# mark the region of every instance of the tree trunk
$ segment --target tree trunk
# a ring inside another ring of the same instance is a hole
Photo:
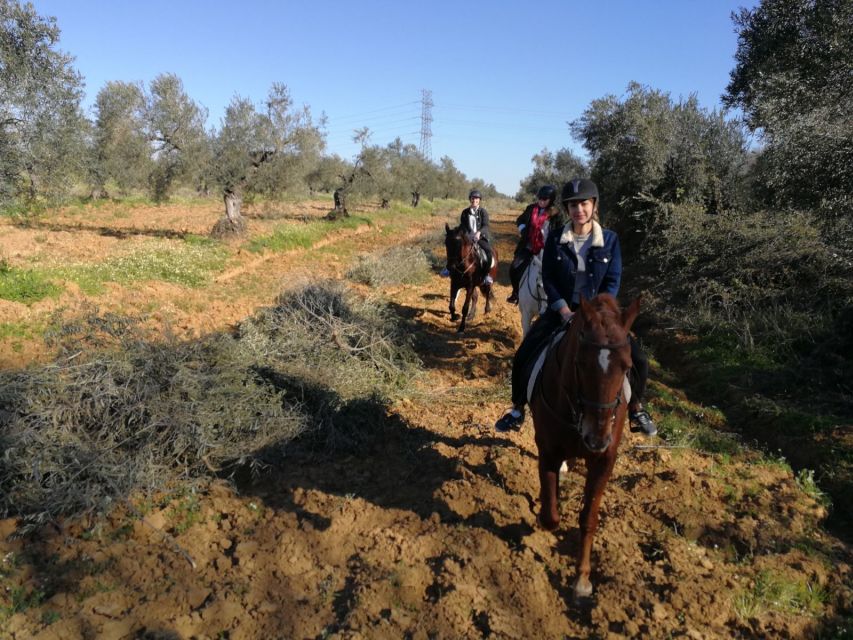
[[[246,232],[246,223],[240,211],[242,203],[242,199],[240,195],[232,190],[226,189],[224,194],[225,212],[224,216],[219,220],[211,231],[211,235],[215,237],[226,237],[243,236]]]

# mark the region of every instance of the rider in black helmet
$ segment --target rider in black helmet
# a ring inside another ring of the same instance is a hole
[[[470,190],[469,199],[470,206],[461,211],[460,222],[462,230],[478,244],[484,252],[486,257],[486,263],[491,263],[493,253],[490,244],[490,236],[489,215],[486,209],[480,206],[482,198],[480,190]],[[491,276],[487,275],[482,284],[489,285],[493,283]]]
[[[512,381],[512,408],[494,425],[497,431],[506,431],[520,427],[524,419],[528,368],[531,361],[558,330],[569,322],[579,305],[580,297],[590,299],[599,293],[618,294],[622,269],[621,252],[618,237],[612,230],[602,228],[598,221],[599,192],[595,183],[588,179],[574,179],[563,186],[561,199],[571,221],[563,225],[556,224],[550,229],[543,253],[542,277],[550,307],[534,324],[523,340],[513,360]],[[643,407],[641,401],[645,388],[648,370],[647,360],[632,336],[631,345],[633,365],[629,378],[633,390],[629,411],[632,430],[654,435],[657,431],[654,423]]]
[[[534,255],[538,254],[544,247],[544,241],[547,236],[550,220],[558,214],[558,210],[555,205],[556,195],[556,188],[552,185],[544,185],[538,190],[536,203],[529,204],[524,211],[516,220],[520,238],[517,244],[509,273],[512,287],[511,295],[507,298],[507,302],[518,304],[518,290],[521,277]]]

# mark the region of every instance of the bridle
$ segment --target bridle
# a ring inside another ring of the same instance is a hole
[[[582,426],[585,408],[589,408],[594,410],[615,409],[622,403],[623,386],[621,383],[613,401],[605,403],[595,402],[584,397],[578,383],[581,378],[580,373],[580,365],[577,352],[574,359],[575,375],[575,385],[574,394],[561,383],[559,386],[569,405],[575,418],[574,427],[578,434],[582,434]],[[584,345],[602,349],[612,350],[622,348],[629,344],[628,337],[617,343],[600,343],[586,338],[581,330],[578,339],[579,345]],[[561,421],[564,421],[558,412],[549,404],[544,394],[540,391],[541,401],[550,412]],[[563,377],[559,359],[557,358],[558,377],[562,381]],[[615,410],[611,415],[611,422],[615,423],[616,417]],[[568,335],[563,338],[568,339]]]
[[[469,272],[475,272],[478,266],[478,262],[476,258],[476,243],[470,241],[468,250],[463,255],[462,251],[459,252],[459,260],[449,267],[461,275],[462,276]],[[465,240],[459,237],[460,245],[460,250],[464,247]],[[467,260],[473,253],[475,257],[473,260]],[[470,263],[465,267],[466,260]]]
[[[606,403],[600,403],[585,399],[581,393],[580,386],[578,383],[577,395],[581,408],[588,406],[596,410],[617,408],[622,401],[623,385],[620,385],[615,397],[613,401]],[[626,339],[618,343],[600,343],[587,339],[582,332],[578,338],[579,344],[590,346],[602,350],[613,350],[623,348],[629,344],[627,337]],[[580,380],[580,366],[576,354],[574,363],[576,371],[576,380]],[[615,412],[611,419],[615,421]]]

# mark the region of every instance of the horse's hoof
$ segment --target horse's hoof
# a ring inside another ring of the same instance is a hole
[[[588,578],[578,577],[575,583],[573,592],[576,600],[588,598],[592,595],[593,589],[592,585]]]
[[[450,319],[453,322],[455,322],[459,319],[459,315],[457,314],[451,314]]]
[[[465,330],[463,326],[461,326],[457,328],[457,333],[463,333],[464,331]]]
[[[546,523],[541,513],[537,515],[537,524],[543,529],[547,531],[552,531],[556,530],[559,525],[559,520],[553,520],[549,519]]]

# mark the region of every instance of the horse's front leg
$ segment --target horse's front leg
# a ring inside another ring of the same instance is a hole
[[[492,284],[481,286],[481,289],[485,298],[485,302],[484,313],[489,313],[491,309],[492,291]]]
[[[591,571],[591,552],[593,539],[598,527],[599,519],[599,510],[604,490],[612,471],[615,459],[602,458],[587,461],[587,473],[584,494],[584,504],[579,517],[579,524],[581,541],[579,554],[576,565],[577,571],[577,576],[574,588],[574,595],[576,599],[591,596],[593,589],[589,576]]]
[[[545,454],[540,449],[538,464],[540,484],[540,512],[537,519],[540,526],[551,532],[558,527],[560,518],[558,511],[559,489],[559,471],[562,460],[557,456]]]
[[[461,312],[461,322],[459,327],[457,331],[461,333],[465,330],[466,321],[468,317],[468,312],[469,312],[472,294],[472,288],[469,284],[465,289],[465,300]]]
[[[467,316],[468,320],[473,320],[476,315],[477,306],[479,298],[479,292],[477,287],[472,287],[471,300],[471,306],[469,314]]]
[[[451,276],[450,289],[450,299],[449,306],[450,318],[452,322],[455,322],[459,317],[456,311],[456,299],[458,295],[460,288],[459,283]]]

